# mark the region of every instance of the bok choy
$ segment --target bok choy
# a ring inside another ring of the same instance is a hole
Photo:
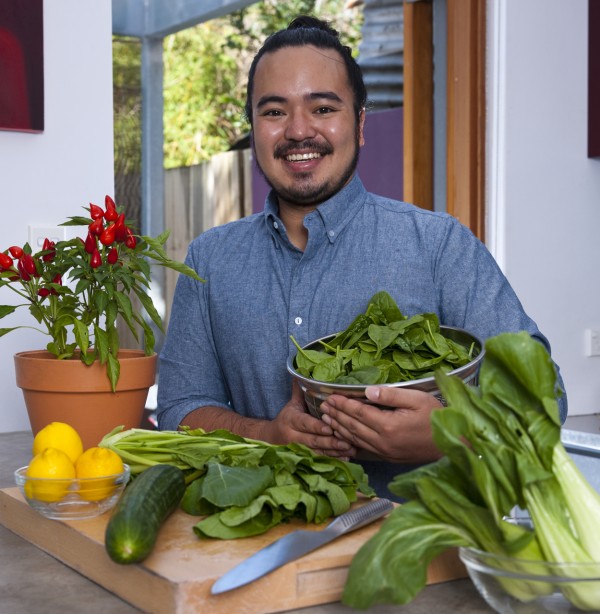
[[[395,477],[389,486],[390,490],[408,501],[392,512],[377,534],[359,550],[352,562],[342,600],[346,605],[363,609],[379,603],[405,604],[411,601],[426,585],[428,564],[439,554],[450,547],[465,546],[508,557],[506,565],[518,573],[520,561],[538,562],[541,570],[546,562],[589,563],[600,560],[600,497],[583,476],[561,443],[556,372],[548,351],[525,332],[502,334],[487,340],[477,388],[438,370],[435,379],[448,406],[433,412],[431,420],[434,441],[444,455],[439,461]],[[564,596],[580,610],[600,610],[600,580],[581,584],[565,583],[562,588]],[[525,603],[556,589],[550,585],[504,577],[503,589]],[[518,508],[527,512],[531,521],[531,528],[512,523],[509,516]]]

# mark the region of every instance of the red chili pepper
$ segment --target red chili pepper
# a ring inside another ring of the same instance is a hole
[[[98,218],[98,219],[91,223],[88,227],[89,232],[90,232],[94,235],[100,236],[102,233],[104,229],[103,221],[102,218]]]
[[[101,255],[100,254],[98,250],[99,249],[95,249],[91,256],[90,265],[92,269],[98,268],[102,263]]]
[[[101,219],[104,215],[104,212],[102,208],[92,203],[90,203],[90,215],[93,220]]]
[[[136,247],[137,241],[131,230],[127,227],[126,230],[127,236],[125,240],[125,244],[129,249],[133,249]]]
[[[54,284],[62,285],[62,277],[60,274],[56,274],[52,281],[53,285]],[[50,290],[50,294],[54,295],[58,294],[57,290],[53,288],[53,289]]]
[[[5,253],[0,253],[0,269],[3,270],[7,270],[13,267],[13,261],[11,257]]]
[[[92,254],[97,247],[97,240],[93,233],[89,230],[85,241],[84,244],[86,253]]]
[[[31,279],[31,275],[29,274],[25,268],[24,263],[22,259],[19,259],[17,266],[20,276],[21,279],[26,282],[30,280]]]
[[[118,259],[118,253],[117,249],[114,247],[112,248],[111,248],[107,256],[107,262],[112,265],[116,263]]]
[[[40,297],[45,298],[51,294],[51,291],[47,288],[40,288],[37,293]]]
[[[108,246],[112,245],[115,240],[115,224],[112,224],[104,230],[100,236],[100,241],[103,245]]]
[[[125,214],[121,213],[118,218],[115,224],[115,241],[122,243],[125,239],[127,235],[126,230],[127,228],[125,224]]]
[[[50,241],[47,237],[44,241],[42,249],[44,251],[49,251],[43,257],[43,261],[46,262],[52,261],[55,257],[56,252],[55,245],[55,241]]]
[[[36,266],[33,257],[29,254],[24,253],[19,260],[19,263],[22,264],[24,270],[30,275],[35,275],[37,272]]]
[[[18,259],[23,255],[23,250],[21,247],[17,246],[12,246],[8,249],[13,258]]]
[[[114,221],[118,218],[118,214],[114,200],[110,196],[106,195],[105,200],[105,205],[106,211],[104,214],[104,218],[108,221]]]

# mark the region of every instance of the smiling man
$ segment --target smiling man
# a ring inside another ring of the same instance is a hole
[[[443,325],[465,328],[483,340],[498,333],[525,330],[549,349],[548,341],[522,307],[512,288],[483,244],[453,217],[368,193],[356,172],[366,116],[366,91],[359,66],[330,25],[311,17],[298,17],[289,27],[270,36],[254,59],[249,74],[246,111],[252,127],[252,142],[256,161],[272,189],[262,212],[205,232],[191,243],[186,261],[207,283],[198,283],[182,275],[176,289],[166,343],[160,357],[158,403],[159,429],[175,429],[182,425],[210,430],[224,428],[243,436],[280,444],[299,441],[319,453],[346,458],[359,457],[379,495],[391,497],[387,485],[398,472],[440,457],[431,438],[430,413],[441,405],[434,396],[413,390],[368,388],[369,399],[390,407],[389,411],[336,395],[323,404],[324,418],[319,420],[305,411],[302,394],[286,371],[286,359],[297,352],[291,336],[301,345],[346,328],[365,308],[376,291],[387,290],[405,315],[435,312]],[[565,395],[560,399],[562,420],[567,414]],[[365,452],[385,460],[362,461]]]
[[[365,111],[361,93],[361,106],[357,109],[345,65],[336,51],[307,45],[303,47],[283,47],[275,53],[266,53],[256,65],[250,99],[255,102],[250,111],[252,119],[254,151],[259,168],[278,196],[279,214],[294,244],[303,250],[308,232],[302,223],[305,215],[341,190],[355,173],[360,149],[363,144],[363,130]],[[294,79],[287,78],[293,72]]]

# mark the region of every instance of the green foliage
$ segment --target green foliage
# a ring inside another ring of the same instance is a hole
[[[436,369],[448,372],[465,365],[476,356],[474,346],[467,348],[443,336],[437,315],[433,313],[419,314],[408,318],[402,314],[394,300],[386,291],[380,291],[371,298],[365,313],[359,314],[347,329],[338,333],[330,340],[323,342],[321,350],[303,349],[292,339],[299,350],[294,363],[299,374],[318,381],[352,385],[363,384],[371,385],[413,380],[433,376]]]
[[[17,306],[0,306],[0,319],[10,315],[18,308],[27,308],[40,328],[34,328],[51,338],[45,349],[60,359],[70,359],[77,355],[88,366],[98,359],[105,367],[114,392],[120,375],[118,356],[120,346],[117,321],[122,319],[137,341],[143,332],[145,354],[152,355],[156,338],[143,313],[162,331],[163,323],[150,295],[151,273],[150,262],[202,281],[195,271],[183,263],[169,259],[164,246],[170,233],[166,231],[156,238],[134,234],[129,222],[111,198],[106,196],[107,210],[90,203],[90,217],[72,216],[61,226],[83,226],[85,239],[81,237],[55,242],[46,239],[41,250],[33,254],[30,245],[12,246],[1,254],[3,263],[0,267],[0,288],[11,289],[22,302]],[[135,295],[144,308],[138,312],[134,310],[130,295]],[[0,337],[15,329],[35,327],[16,326],[0,329]],[[115,228],[120,234],[115,238]]]
[[[113,95],[114,117],[115,161],[116,170],[125,175],[140,172],[141,168],[141,44],[138,39],[114,36],[113,41]]]
[[[433,411],[431,421],[433,439],[444,456],[438,461],[395,477],[388,487],[392,492],[409,501],[392,512],[377,534],[359,550],[352,562],[342,601],[355,609],[365,609],[379,603],[407,604],[425,587],[427,568],[433,557],[451,547],[472,547],[500,557],[506,577],[498,579],[507,593],[525,603],[559,589],[578,609],[597,611],[600,605],[600,582],[550,584],[552,574],[545,567],[544,563],[583,563],[568,572],[575,579],[589,577],[585,564],[594,564],[600,554],[598,530],[600,515],[600,496],[583,477],[561,443],[555,367],[546,349],[526,332],[500,334],[487,340],[479,378],[480,388],[468,386],[461,380],[438,371],[435,379],[448,404],[447,408]],[[523,526],[507,520],[516,505],[529,513],[532,526]],[[510,576],[536,568],[536,582]]]
[[[357,490],[370,498],[375,493],[368,485],[368,479],[361,466],[331,457],[317,455],[307,447],[296,443],[274,445],[241,437],[223,429],[207,433],[201,429],[177,431],[150,431],[139,429],[116,429],[103,438],[99,445],[113,450],[129,465],[134,476],[157,464],[169,464],[184,470],[188,486],[181,505],[187,513],[206,517],[193,526],[195,533],[202,537],[229,539],[261,534],[278,524],[297,517],[311,523],[323,523],[327,518],[345,513],[357,498]]]

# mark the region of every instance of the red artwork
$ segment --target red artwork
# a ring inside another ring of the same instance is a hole
[[[0,129],[31,132],[41,132],[44,128],[44,85],[43,62],[43,0],[0,0]]]

